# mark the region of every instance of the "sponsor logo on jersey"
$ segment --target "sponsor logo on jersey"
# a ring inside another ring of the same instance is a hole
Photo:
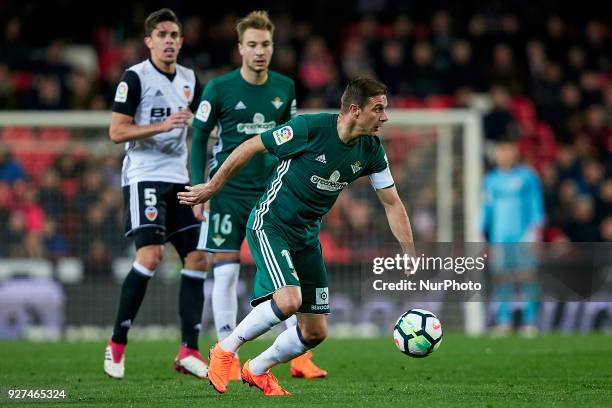
[[[118,84],[116,91],[116,94],[114,100],[116,102],[123,103],[127,101],[128,92],[129,88],[127,82],[123,81]]]
[[[289,126],[285,126],[281,128],[276,130],[272,133],[275,141],[277,145],[281,145],[287,142],[293,138],[293,129]]]
[[[191,87],[188,85],[184,85],[183,88],[183,93],[186,100],[190,100],[192,94]]]
[[[196,116],[197,119],[205,123],[208,119],[211,111],[211,105],[209,101],[205,100],[200,103],[200,104],[197,111]]]
[[[318,189],[328,191],[337,191],[341,190],[349,184],[346,182],[338,182],[340,176],[340,172],[336,169],[331,175],[329,179],[325,179],[321,177],[315,175],[311,176],[310,181],[316,185]]]
[[[237,131],[240,133],[244,133],[248,135],[253,135],[260,134],[272,128],[276,125],[275,121],[266,122],[263,114],[259,113],[255,113],[253,117],[252,123],[239,123],[237,126]]]
[[[280,97],[276,96],[271,102],[276,109],[278,110],[284,103],[280,98]]]
[[[324,164],[328,163],[326,162],[326,158],[325,154],[322,154],[318,156],[315,159],[315,160],[320,162]]]
[[[158,211],[156,207],[150,206],[145,209],[145,214],[146,218],[150,221],[154,221],[157,217],[158,215]]]
[[[161,90],[158,89],[155,94],[155,97],[158,97],[163,96],[163,92],[162,94]]]
[[[328,305],[329,303],[329,294],[328,287],[324,287],[326,288],[315,288],[315,304],[318,305]]]
[[[247,108],[245,104],[241,101],[240,101],[235,105],[234,110],[243,110]]]
[[[353,164],[351,164],[351,168],[353,172],[353,174],[357,173],[358,171],[362,170],[362,166],[359,160],[358,160]]]

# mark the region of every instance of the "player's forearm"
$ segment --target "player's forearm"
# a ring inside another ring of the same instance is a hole
[[[399,242],[405,252],[412,252],[414,241],[410,221],[404,206],[400,201],[390,206],[385,206],[386,215],[392,232],[395,237]]]
[[[143,139],[165,131],[162,121],[154,124],[147,125],[123,124],[115,125],[111,124],[109,132],[110,137],[113,142],[118,143],[128,142],[129,141]]]
[[[194,127],[193,135],[191,144],[190,161],[190,168],[192,183],[193,185],[204,183],[204,174],[207,158],[207,148],[209,133],[201,130],[196,127]]]
[[[220,190],[226,182],[242,169],[256,153],[261,153],[265,151],[265,148],[259,135],[244,142],[235,149],[228,157],[210,181],[210,183],[216,191]]]

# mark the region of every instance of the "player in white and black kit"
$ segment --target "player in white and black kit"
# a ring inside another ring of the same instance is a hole
[[[124,377],[124,358],[127,335],[144,297],[148,282],[162,260],[165,241],[173,244],[182,260],[179,300],[182,340],[174,365],[177,371],[205,378],[208,370],[206,362],[198,350],[198,341],[203,303],[203,284],[207,267],[205,252],[197,251],[200,224],[189,207],[179,205],[176,195],[189,182],[186,139],[189,121],[200,100],[202,88],[193,70],[177,65],[177,56],[182,44],[181,28],[175,14],[170,9],[161,9],[148,16],[145,22],[145,43],[150,50],[150,58],[129,68],[123,75],[116,91],[110,128],[110,138],[116,143],[126,142],[122,173],[122,182],[125,205],[125,234],[133,238],[137,249],[136,259],[122,286],[118,310],[112,336],[107,345],[103,370],[112,378]]]

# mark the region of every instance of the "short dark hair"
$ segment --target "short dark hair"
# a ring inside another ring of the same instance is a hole
[[[155,29],[158,24],[162,22],[169,21],[177,24],[179,28],[179,32],[182,31],[181,25],[175,13],[171,9],[167,8],[163,8],[150,14],[146,19],[144,25],[145,32],[145,36],[149,37]]]
[[[349,82],[341,98],[341,112],[347,112],[351,104],[355,104],[361,108],[366,106],[370,97],[381,95],[387,95],[388,91],[386,85],[376,79],[364,77],[355,79]]]

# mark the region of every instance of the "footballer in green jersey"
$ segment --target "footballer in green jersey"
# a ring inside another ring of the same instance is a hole
[[[274,27],[265,11],[254,11],[239,21],[236,27],[239,51],[242,57],[242,67],[210,81],[206,86],[193,122],[194,130],[190,163],[192,182],[196,184],[203,182],[208,136],[216,127],[217,139],[209,165],[209,177],[213,176],[234,149],[246,140],[288,121],[296,115],[296,104],[294,84],[292,80],[268,69],[273,51],[272,39]],[[218,338],[223,339],[235,328],[238,307],[236,287],[240,269],[240,249],[245,237],[247,220],[252,209],[265,190],[270,178],[274,173],[278,160],[272,154],[256,154],[244,168],[209,202],[209,214],[204,216],[201,205],[194,206],[194,214],[203,222],[197,247],[213,253],[214,263],[213,271],[214,283],[212,294],[213,314]],[[307,357],[291,362],[291,372],[294,376],[306,378],[324,377],[327,373],[318,367]],[[235,358],[231,379],[240,380],[240,366]],[[285,321],[287,325],[296,325],[296,318]]]
[[[251,214],[248,224],[247,239],[257,267],[252,297],[254,308],[227,338],[220,342],[211,352],[209,379],[216,390],[223,393],[227,388],[225,369],[225,353],[234,352],[244,343],[260,335],[288,316],[298,313],[298,326],[294,333],[288,329],[278,337],[272,347],[246,364],[243,373],[252,385],[258,385],[258,375],[265,375],[274,364],[286,361],[316,346],[326,337],[330,295],[318,234],[321,218],[329,211],[342,189],[359,177],[367,175],[385,210],[391,230],[406,252],[411,252],[413,240],[410,223],[404,206],[394,185],[382,145],[376,134],[387,120],[387,87],[374,79],[360,78],[350,82],[343,93],[340,115],[323,114],[299,116],[282,125],[250,139],[234,150],[209,183],[189,187],[178,195],[181,203],[191,205],[205,202],[217,193],[229,179],[243,167],[254,154],[267,152],[279,158],[276,174]],[[270,389],[277,393],[284,391],[274,377],[275,384],[262,390]]]

